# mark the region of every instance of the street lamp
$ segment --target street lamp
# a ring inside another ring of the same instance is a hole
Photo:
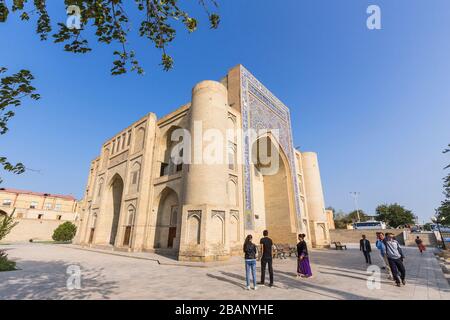
[[[360,194],[360,192],[350,192],[350,193],[354,199],[355,205],[355,207],[357,215],[358,222],[361,222],[360,217],[358,202],[356,201],[358,201],[358,197]]]
[[[442,241],[442,246],[443,250],[446,250],[445,240],[443,236],[440,228],[440,224],[444,222],[445,220],[445,218],[441,218],[439,214],[436,214],[435,216],[431,218],[432,222],[436,223],[437,225],[438,231]]]

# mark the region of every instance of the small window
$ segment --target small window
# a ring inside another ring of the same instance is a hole
[[[47,210],[51,210],[52,208],[52,204],[50,203],[45,203],[44,208]]]
[[[57,215],[57,220],[61,220],[62,218],[62,216],[61,215]]]
[[[167,175],[168,175],[168,173],[169,165],[166,163],[161,163],[161,167],[160,174],[161,177]]]
[[[38,218],[40,221],[43,217],[43,214],[38,214]]]
[[[13,202],[9,199],[4,199],[2,205],[5,206],[10,207],[12,203]]]
[[[55,210],[58,211],[60,211],[62,206],[60,205],[62,204],[56,204],[55,206]]]
[[[38,205],[39,204],[35,201],[32,201],[30,204],[30,209],[36,209]]]

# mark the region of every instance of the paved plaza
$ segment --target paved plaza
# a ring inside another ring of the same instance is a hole
[[[363,257],[357,248],[351,247],[346,251],[324,250],[311,250],[312,265],[314,277],[310,279],[295,279],[296,259],[274,260],[275,280],[275,288],[261,287],[256,291],[244,291],[245,278],[243,260],[239,258],[234,258],[226,263],[183,263],[154,254],[139,254],[103,253],[85,250],[75,246],[43,244],[0,245],[0,249],[5,249],[11,259],[17,261],[18,271],[0,273],[0,299],[223,299],[227,300],[246,299],[395,299],[450,299],[450,287],[431,249],[421,256],[415,248],[406,248],[407,286],[399,288],[394,286],[383,272],[380,289],[368,289],[367,284],[368,275]],[[82,272],[81,289],[68,290],[66,285],[68,277],[67,268],[71,265],[78,265]],[[372,253],[374,263],[381,265],[381,261],[376,251]],[[258,279],[260,270],[258,266]]]

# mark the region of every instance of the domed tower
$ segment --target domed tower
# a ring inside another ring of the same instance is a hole
[[[222,260],[229,257],[229,248],[225,234],[229,213],[227,207],[227,182],[228,178],[226,156],[226,137],[228,110],[228,95],[227,88],[221,83],[214,81],[202,81],[193,88],[189,122],[191,138],[190,164],[184,178],[183,224],[179,256],[179,260],[200,261]]]
[[[309,219],[311,235],[312,237],[312,243],[314,247],[326,247],[330,245],[329,227],[325,210],[324,200],[317,154],[313,152],[304,152],[302,154],[303,174],[304,172],[305,189]]]

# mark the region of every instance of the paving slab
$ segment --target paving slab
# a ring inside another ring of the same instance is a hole
[[[100,252],[96,250],[86,250],[73,246],[45,244],[20,244],[0,247],[6,250],[10,258],[16,260],[20,270],[0,273],[0,299],[195,299],[220,299],[229,300],[252,299],[270,300],[285,299],[308,300],[330,299],[345,300],[379,299],[383,300],[404,299],[426,300],[431,299],[450,299],[450,288],[440,266],[431,249],[421,256],[416,248],[405,248],[406,255],[407,285],[398,289],[382,270],[379,276],[380,287],[368,286],[368,278],[375,275],[368,272],[363,256],[357,248],[350,246],[347,251],[323,250],[311,250],[312,269],[314,276],[310,279],[296,279],[296,257],[274,261],[275,279],[275,288],[260,286],[257,291],[244,291],[245,275],[243,258],[235,257],[226,263],[188,264],[154,254],[144,254]],[[69,290],[67,286],[71,266],[79,267],[81,274],[80,289]],[[372,255],[373,264],[381,266],[383,262],[375,250]],[[259,278],[260,270],[259,265],[257,270]]]

